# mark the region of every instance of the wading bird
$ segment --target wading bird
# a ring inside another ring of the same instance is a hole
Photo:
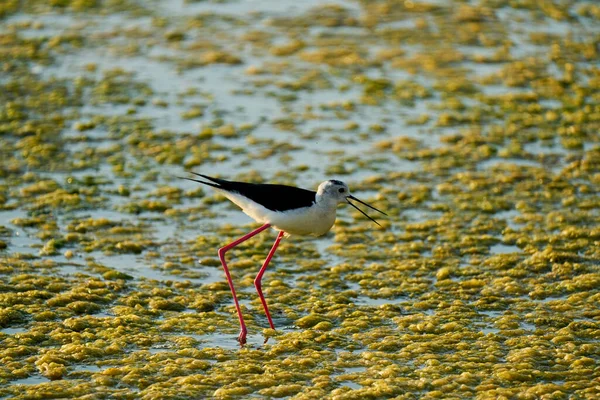
[[[275,241],[255,279],[254,284],[261,301],[270,326],[275,329],[267,304],[262,292],[261,281],[269,263],[284,235],[306,235],[321,236],[327,233],[335,223],[337,205],[346,201],[372,221],[379,225],[376,220],[372,218],[349,201],[354,200],[384,215],[385,213],[351,195],[347,185],[343,182],[336,180],[329,180],[320,184],[316,192],[309,190],[284,185],[272,184],[258,184],[230,181],[191,172],[195,175],[205,179],[182,178],[211,186],[241,208],[244,213],[263,225],[255,230],[218,250],[218,255],[222,264],[228,283],[232,293],[240,324],[240,333],[237,340],[243,345],[246,341],[247,330],[225,258],[226,252],[236,246],[270,227],[279,231]]]

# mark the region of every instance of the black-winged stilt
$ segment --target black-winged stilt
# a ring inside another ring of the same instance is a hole
[[[255,286],[271,328],[275,329],[268,307],[261,288],[261,280],[284,234],[293,235],[306,235],[321,236],[327,233],[335,222],[337,205],[346,201],[372,221],[379,225],[376,221],[349,201],[354,200],[368,207],[385,215],[385,213],[351,195],[347,185],[343,182],[336,180],[329,180],[320,184],[316,192],[309,190],[284,185],[272,184],[258,184],[230,181],[190,172],[208,181],[189,178],[182,178],[210,186],[216,189],[226,197],[241,208],[244,213],[264,225],[218,250],[218,254],[226,275],[233,297],[239,320],[241,330],[238,339],[242,345],[246,342],[247,330],[228,268],[224,258],[227,251],[270,227],[280,231],[254,281]]]

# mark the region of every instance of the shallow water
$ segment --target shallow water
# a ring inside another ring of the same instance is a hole
[[[600,263],[598,45],[600,8],[593,2],[443,2],[439,1],[311,2],[198,1],[152,2],[67,0],[0,4],[0,229],[0,398],[76,397],[94,393],[99,397],[138,398],[443,398],[598,398]],[[249,332],[246,347],[237,344],[238,322],[216,250],[254,228],[253,221],[208,188],[182,179],[188,171],[258,182],[274,182],[314,188],[325,179],[344,179],[356,196],[387,212],[379,228],[350,207],[340,207],[335,228],[323,238],[285,237],[262,283],[277,330],[270,330],[252,282],[276,235],[269,230],[227,254]]]

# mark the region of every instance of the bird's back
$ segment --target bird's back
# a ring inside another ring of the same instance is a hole
[[[239,194],[255,202],[272,211],[281,212],[305,207],[309,207],[315,203],[316,199],[316,192],[309,190],[285,185],[275,184],[258,184],[223,180],[202,175],[204,177],[214,182],[211,186],[229,192]]]

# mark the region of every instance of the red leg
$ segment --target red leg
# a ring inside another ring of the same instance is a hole
[[[242,345],[246,342],[247,329],[244,321],[239,303],[236,294],[235,290],[224,256],[227,251],[245,241],[261,232],[270,227],[270,224],[266,224],[253,231],[231,243],[223,247],[218,250],[218,254],[225,272],[226,276],[230,289],[232,293],[240,324],[240,328],[241,330],[238,339]]]
[[[262,292],[261,285],[261,281],[264,274],[271,259],[275,253],[278,246],[285,232],[280,231],[266,259],[255,279],[254,284],[259,296],[261,301],[269,323],[271,328],[275,329],[271,316],[269,312],[267,304]]]

